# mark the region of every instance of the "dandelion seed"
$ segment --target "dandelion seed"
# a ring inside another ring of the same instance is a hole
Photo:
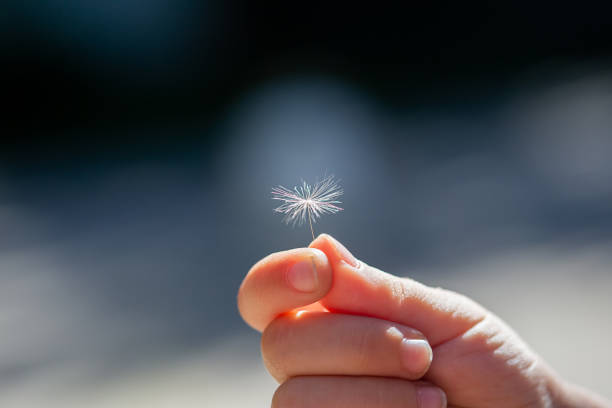
[[[301,225],[308,221],[313,239],[314,239],[314,232],[312,224],[323,214],[335,214],[343,209],[336,205],[342,203],[336,199],[344,193],[335,179],[330,175],[317,182],[312,186],[303,180],[301,185],[295,187],[291,190],[283,186],[279,186],[272,189],[272,199],[283,201],[283,204],[273,210],[275,211],[284,214],[284,221],[288,224],[297,225]]]

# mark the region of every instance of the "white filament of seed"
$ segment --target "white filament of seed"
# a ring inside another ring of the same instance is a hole
[[[279,186],[272,189],[272,199],[279,200],[283,202],[280,206],[274,209],[274,211],[284,214],[284,221],[288,224],[297,225],[302,225],[308,220],[313,238],[314,240],[314,232],[312,224],[323,214],[335,214],[343,209],[336,205],[342,203],[336,199],[344,193],[335,179],[330,175],[317,182],[312,186],[303,180],[301,185],[295,187],[291,190],[283,186]]]

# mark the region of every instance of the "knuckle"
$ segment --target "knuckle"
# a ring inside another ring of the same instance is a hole
[[[392,300],[393,299],[399,304],[401,304],[411,297],[411,294],[404,280],[395,278],[391,278],[393,279],[389,279],[388,285],[390,292]]]

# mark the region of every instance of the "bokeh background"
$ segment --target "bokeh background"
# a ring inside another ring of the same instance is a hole
[[[242,324],[235,307],[236,290],[251,264],[271,252],[309,244],[308,228],[288,228],[272,210],[271,186],[289,186],[333,173],[343,181],[345,211],[316,223],[316,230],[334,235],[360,258],[387,271],[467,293],[503,317],[565,377],[612,398],[610,374],[612,325],[612,15],[607,6],[521,1],[406,5],[400,8],[381,5],[176,0],[56,1],[6,1],[0,8],[0,48],[4,99],[0,164],[0,407],[266,407],[276,386],[259,361],[259,335]]]

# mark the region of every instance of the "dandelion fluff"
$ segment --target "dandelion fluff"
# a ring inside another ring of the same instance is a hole
[[[312,224],[323,214],[333,214],[343,210],[337,204],[341,203],[337,199],[344,193],[336,180],[330,175],[312,185],[302,181],[301,185],[296,186],[291,190],[283,186],[279,186],[272,189],[272,199],[282,201],[281,205],[273,210],[284,215],[284,220],[287,224],[296,225],[302,225],[308,220],[312,236],[314,240],[314,232]]]

